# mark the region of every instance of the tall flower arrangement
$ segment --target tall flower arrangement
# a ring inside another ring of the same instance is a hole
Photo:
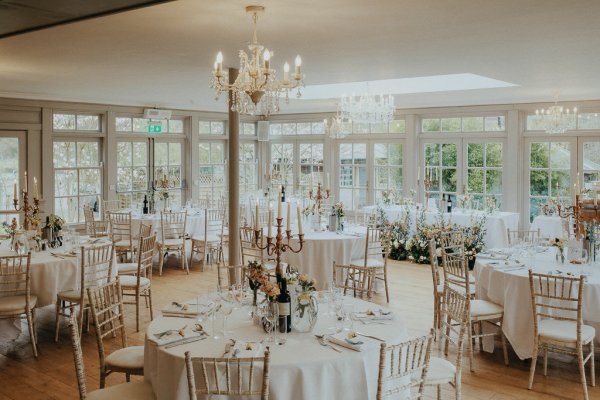
[[[435,240],[438,248],[440,244],[441,233],[451,231],[456,227],[450,222],[446,222],[441,211],[436,218],[436,221],[432,224],[427,224],[425,210],[420,210],[416,222],[416,233],[414,237],[408,241],[407,248],[409,256],[408,258],[417,263],[427,264],[430,263],[429,254],[429,243],[431,239]]]
[[[338,218],[341,218],[345,216],[345,207],[343,202],[337,202],[336,204],[335,202],[334,209],[336,214]]]
[[[485,226],[487,218],[486,214],[484,214],[479,217],[472,218],[469,226],[463,228],[463,234],[465,246],[465,256],[468,258],[469,266],[471,270],[474,265],[476,255],[485,249],[485,244],[484,239],[486,232]]]
[[[409,210],[405,208],[400,219],[397,221],[391,224],[391,245],[390,258],[397,260],[405,260],[408,256],[408,251],[407,244],[410,239],[410,230],[411,222]]]

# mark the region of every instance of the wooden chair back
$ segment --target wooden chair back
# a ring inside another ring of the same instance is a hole
[[[147,237],[152,235],[152,224],[147,224],[141,223],[143,224],[140,224],[139,234],[138,237]]]
[[[246,278],[246,268],[244,265],[232,266],[224,266],[218,265],[217,269],[218,277],[218,284],[219,288],[228,288],[234,285],[241,285],[244,289],[248,285],[248,281]],[[232,281],[232,277],[234,278]]]
[[[140,236],[139,244],[138,249],[138,269],[137,276],[138,286],[142,277],[145,277],[149,279],[152,277],[152,273],[153,259],[155,251],[156,239],[156,234],[151,236]]]
[[[429,255],[432,275],[433,283],[434,294],[437,293],[437,286],[441,284],[441,280],[439,272],[439,265],[438,260],[436,243],[435,239],[431,239],[429,243]]]
[[[456,348],[456,360],[454,364],[457,372],[456,381],[460,383],[463,352],[463,347],[469,324],[470,315],[469,312],[469,300],[464,294],[448,285],[445,285],[444,292],[444,298],[440,320],[440,328],[438,334],[440,338],[438,350],[442,351],[447,358],[448,355],[450,344]]]
[[[74,361],[76,373],[80,399],[86,399],[87,395],[86,378],[82,351],[78,325],[76,317],[76,313],[71,313],[69,320],[69,327],[73,352]]]
[[[88,206],[84,206],[83,209],[84,213],[84,217],[86,232],[86,234],[90,236],[91,237],[97,237],[96,230],[96,223],[93,210],[92,208]]]
[[[219,236],[223,231],[223,224],[225,216],[225,210],[220,208],[216,208],[210,209],[206,208],[205,211],[205,225],[204,229],[205,233],[205,241],[213,241],[215,242],[220,241]]]
[[[470,285],[470,278],[467,258],[462,254],[443,254],[444,264],[443,262],[444,281],[446,285],[453,285],[455,289],[462,291],[469,299],[472,291]]]
[[[113,244],[100,244],[102,245],[84,246],[80,247],[81,261],[81,270],[80,283],[81,297],[83,300],[87,288],[101,286],[107,284],[111,279],[113,263]]]
[[[511,230],[507,228],[508,245],[512,245],[517,244],[520,240],[528,243],[535,243],[539,239],[541,234],[540,229],[536,230]]]
[[[538,334],[538,325],[540,319],[552,319],[562,321],[569,321],[577,323],[577,341],[581,343],[581,327],[583,323],[582,312],[582,302],[584,286],[584,276],[572,277],[552,275],[535,273],[529,270],[529,278],[533,316],[535,338]]]
[[[131,212],[126,213],[109,211],[107,214],[110,227],[111,238],[114,243],[125,241],[129,243],[126,247],[132,247],[132,223]]]
[[[30,310],[29,302],[30,300],[30,269],[31,253],[24,255],[9,255],[0,257],[0,297],[19,296],[26,295],[26,310]]]
[[[453,231],[441,233],[440,237],[440,241],[442,252],[460,253],[464,253],[464,235],[462,230],[453,230]]]
[[[397,399],[400,394],[402,399],[422,399],[424,394],[424,390],[429,364],[433,334],[433,329],[429,335],[422,336],[406,342],[395,345],[389,345],[381,342],[380,353],[378,380],[376,400],[380,400],[390,398]],[[410,395],[404,393],[410,390]]]
[[[256,244],[255,239],[255,232],[253,227],[239,227],[240,241],[240,245],[241,257],[242,265],[247,265],[249,261],[257,260],[258,261],[263,261],[263,251]],[[259,232],[260,236],[258,242],[262,247],[263,241],[263,235]]]
[[[103,344],[103,339],[109,335],[115,337],[117,333],[121,335],[122,348],[127,347],[127,339],[125,331],[123,303],[121,287],[119,277],[117,279],[101,286],[91,287],[87,289],[88,298],[93,318],[100,358],[101,370],[105,364],[105,352]]]
[[[173,239],[184,239],[187,220],[187,211],[176,212],[166,211],[161,211],[161,226],[162,240]]]
[[[191,400],[196,400],[198,395],[248,396],[265,400],[269,399],[269,371],[270,355],[268,347],[263,357],[235,358],[214,358],[192,357],[188,350],[185,354],[185,359],[188,382],[189,395]],[[195,377],[198,369],[199,376]]]
[[[364,265],[366,268],[369,259],[383,260],[386,264],[390,249],[390,229],[386,227],[380,227],[368,226],[365,244],[365,254]]]
[[[376,269],[362,266],[356,266],[336,264],[334,260],[333,265],[333,278],[332,282],[334,287],[343,290],[344,295],[349,291],[353,293],[354,297],[360,297],[361,299],[367,296],[369,291],[369,283],[374,281],[376,274]]]

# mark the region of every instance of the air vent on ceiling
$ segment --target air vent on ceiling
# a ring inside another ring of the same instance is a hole
[[[170,119],[172,114],[172,110],[151,109],[145,109],[144,112],[144,118],[152,119],[156,120],[165,119]]]

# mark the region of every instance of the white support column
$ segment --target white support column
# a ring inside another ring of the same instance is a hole
[[[116,200],[117,198],[116,188],[117,182],[117,158],[118,148],[116,134],[116,112],[110,111],[105,115],[107,116],[106,127],[106,138],[104,145],[105,164],[103,169],[104,179],[104,198],[108,200]]]
[[[417,176],[417,172],[421,161],[419,156],[418,145],[418,137],[416,117],[413,113],[405,116],[405,131],[406,138],[404,152],[403,175],[404,184],[403,187],[403,197],[409,197],[411,188],[417,190],[417,200],[420,195],[420,187],[418,187]]]
[[[521,174],[523,163],[523,151],[521,151],[522,137],[519,120],[519,110],[510,110],[507,114],[506,128],[507,132],[506,148],[503,151],[503,209],[507,211],[522,212],[523,208],[519,201],[522,197],[522,174]],[[526,226],[524,219],[527,219],[522,215],[520,223],[521,227]]]
[[[233,93],[229,92],[228,113],[229,139],[228,143],[229,149],[228,155],[229,159],[228,172],[228,187],[229,199],[228,203],[229,209],[229,234],[228,261],[229,265],[234,266],[239,265],[240,261],[239,234],[238,236],[239,222],[239,113],[231,110],[232,94]],[[234,82],[238,75],[238,70],[234,68],[229,68],[229,79],[230,83]],[[235,270],[230,270],[230,279],[235,280]]]

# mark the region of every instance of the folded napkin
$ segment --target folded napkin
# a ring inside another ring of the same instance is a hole
[[[511,268],[524,266],[524,265],[521,261],[515,260],[507,260],[498,264],[497,264],[496,268],[499,269]]]
[[[198,317],[199,313],[197,306],[183,303],[174,302],[164,307],[161,311],[163,316],[188,317]]]
[[[259,357],[263,355],[264,351],[260,342],[249,342],[237,340],[234,345],[229,352],[227,356],[234,358],[244,358]]]
[[[374,340],[360,336],[354,335],[350,332],[343,331],[327,337],[327,338],[331,343],[348,348],[355,351],[362,351],[368,348],[372,348],[377,346],[379,342],[376,343]]]
[[[361,312],[357,312],[353,313],[353,317],[358,320],[365,320],[363,321],[371,320],[378,321],[393,320],[394,318],[392,311],[385,311],[380,309],[378,310],[368,310]]]
[[[73,251],[69,252],[51,252],[52,255],[60,257],[77,257],[77,254]]]
[[[508,257],[506,254],[502,254],[494,252],[486,252],[482,253],[478,253],[476,258],[484,259],[499,260],[503,260],[507,258]]]
[[[171,329],[159,332],[153,333],[148,335],[149,340],[155,343],[160,346],[165,345],[176,342],[180,340],[203,336],[206,334],[201,331],[197,330],[195,324],[187,324],[177,329]]]

